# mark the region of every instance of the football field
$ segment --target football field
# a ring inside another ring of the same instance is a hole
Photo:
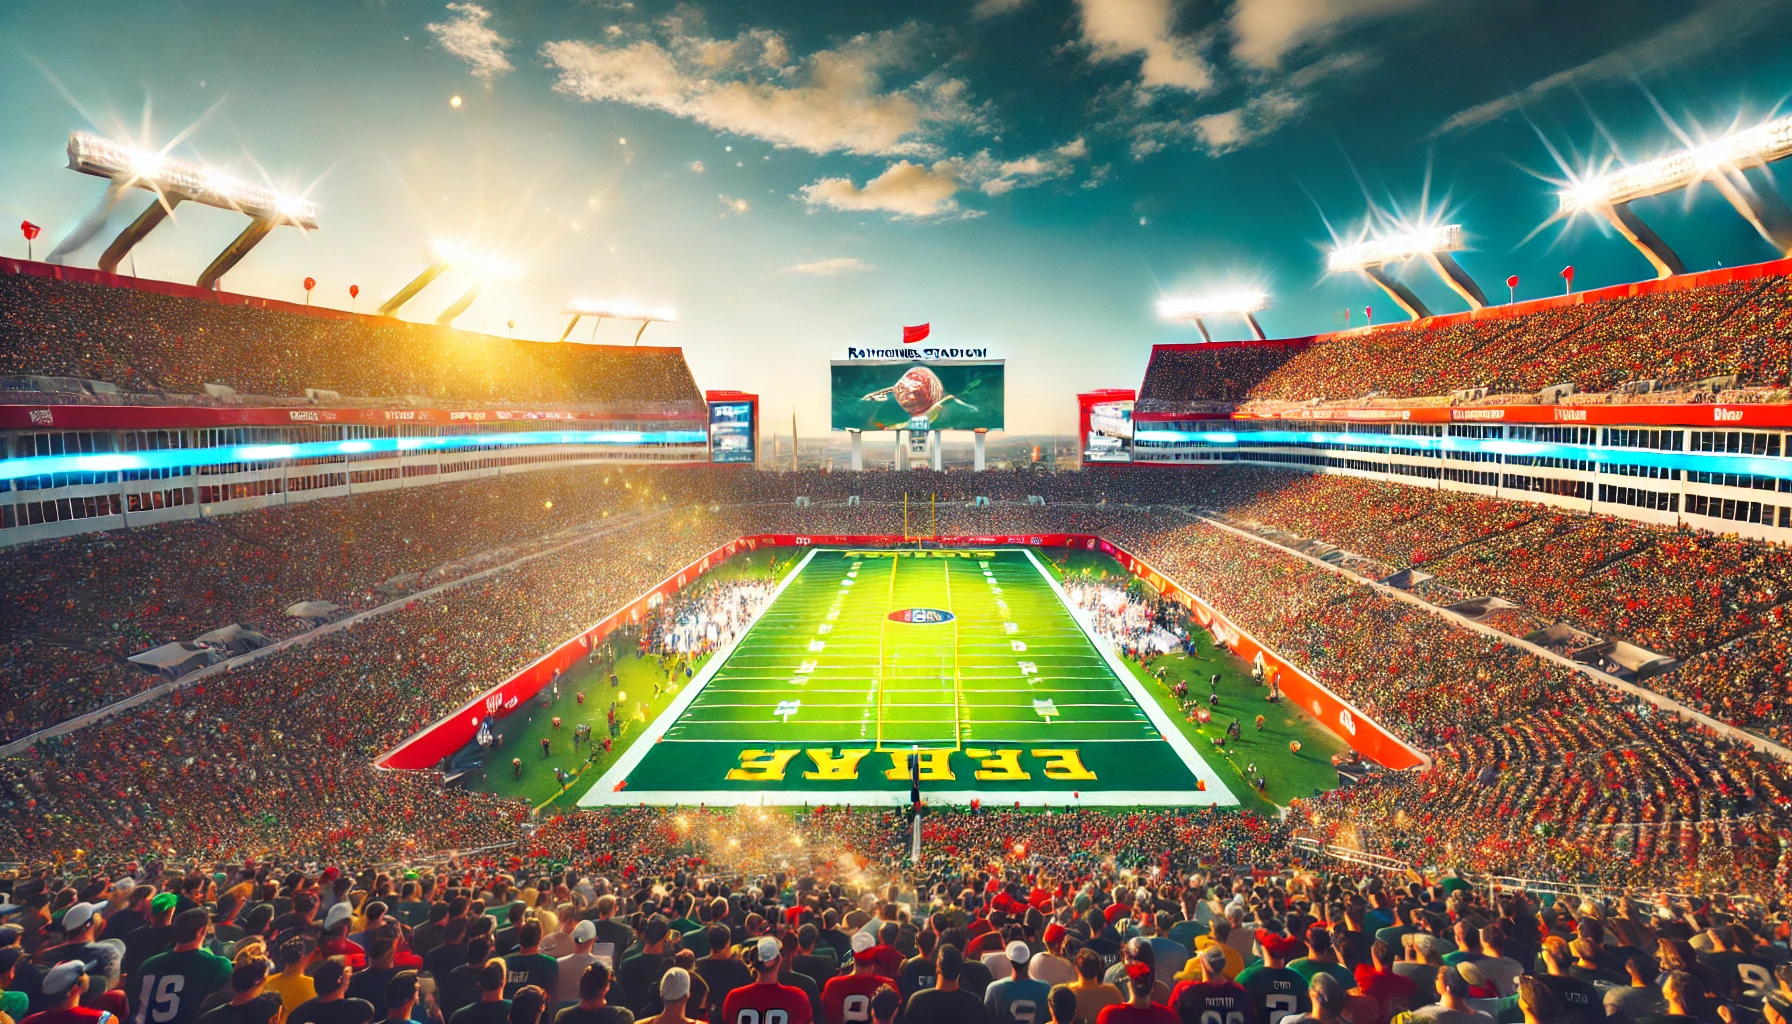
[[[937,801],[1099,806],[1234,805],[1238,800],[1140,683],[1073,614],[1054,578],[1028,549],[870,550],[815,549],[785,577],[771,606],[732,648],[719,651],[582,798],[579,804],[903,804],[908,800],[912,757],[920,760],[923,795]]]

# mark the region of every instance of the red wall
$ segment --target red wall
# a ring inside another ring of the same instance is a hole
[[[894,535],[823,535],[767,534],[741,538],[722,545],[521,671],[398,745],[375,761],[379,767],[394,769],[428,769],[466,745],[476,734],[479,721],[488,713],[502,716],[538,694],[551,681],[555,670],[571,666],[620,626],[641,621],[648,609],[738,552],[770,547],[846,546],[889,547],[903,543]],[[1192,610],[1197,620],[1238,655],[1251,661],[1260,654],[1285,693],[1358,752],[1387,768],[1400,769],[1429,766],[1429,758],[1396,738],[1256,640],[1200,599],[1192,596],[1144,562],[1110,542],[1088,534],[1047,533],[1027,535],[941,537],[940,547],[1015,545],[1054,547],[1076,545],[1110,554],[1136,576]]]

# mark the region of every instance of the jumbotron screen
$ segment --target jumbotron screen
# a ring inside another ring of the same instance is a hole
[[[1001,360],[940,360],[936,361],[882,360],[878,361],[835,361],[831,363],[831,428],[838,430],[1002,430],[1005,424],[1005,363]]]

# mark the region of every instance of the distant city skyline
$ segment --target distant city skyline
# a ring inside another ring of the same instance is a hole
[[[1360,275],[1325,275],[1324,249],[1378,217],[1462,223],[1469,248],[1457,258],[1497,303],[1515,273],[1520,300],[1559,293],[1568,263],[1578,290],[1653,276],[1635,249],[1593,221],[1550,224],[1563,171],[1654,157],[1706,132],[1779,114],[1792,85],[1792,7],[1772,0],[1465,4],[1436,0],[931,0],[830,5],[769,2],[332,0],[302,5],[13,4],[0,11],[0,125],[1,255],[25,256],[18,221],[39,223],[38,259],[99,209],[104,182],[63,169],[69,132],[92,131],[303,195],[319,205],[317,232],[280,228],[223,280],[225,289],[299,302],[315,277],[314,303],[369,312],[427,264],[433,244],[446,241],[519,266],[520,278],[489,283],[458,326],[551,341],[566,327],[561,304],[580,297],[676,308],[677,322],[651,325],[643,343],[682,346],[701,387],[759,393],[764,426],[777,430],[794,413],[805,438],[827,427],[827,363],[851,346],[894,347],[904,324],[932,323],[935,344],[982,348],[1007,361],[1011,434],[1072,433],[1077,390],[1137,386],[1152,343],[1200,340],[1192,328],[1155,319],[1157,299],[1209,289],[1264,288],[1272,301],[1257,317],[1270,337],[1297,336],[1395,316],[1393,304]],[[1777,254],[1709,188],[1637,204],[1692,270],[1768,260]],[[133,253],[138,275],[189,283],[245,224],[241,215],[184,204]],[[69,263],[93,267],[105,242],[151,199],[136,191]],[[450,272],[403,311],[429,321],[466,287]],[[1464,305],[1421,267],[1402,276],[1440,314]],[[605,320],[594,339],[628,345],[635,326]],[[1242,318],[1210,320],[1216,339],[1247,337]]]

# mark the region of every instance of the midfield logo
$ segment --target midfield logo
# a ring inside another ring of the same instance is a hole
[[[887,617],[893,621],[915,624],[939,624],[951,621],[956,617],[953,612],[943,610],[924,608],[909,608],[890,612]]]

